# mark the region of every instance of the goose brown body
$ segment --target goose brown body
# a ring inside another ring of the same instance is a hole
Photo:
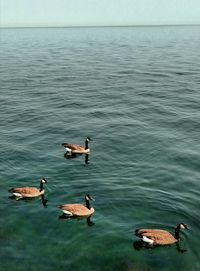
[[[137,231],[137,236],[141,237],[141,238],[145,236],[153,241],[153,245],[167,245],[175,243],[179,240],[175,239],[173,235],[167,231],[163,230],[155,229],[141,229]]]
[[[93,209],[95,208],[90,207],[90,203],[89,202],[90,200],[94,200],[90,195],[86,195],[85,197],[86,205],[80,204],[65,204],[58,206],[63,212],[65,214],[69,216],[89,216],[93,214],[95,210]]]
[[[48,182],[47,181],[45,178],[43,178],[40,183],[40,189],[39,189],[35,187],[26,187],[12,188],[8,191],[11,192],[14,196],[24,198],[30,198],[37,197],[43,195],[44,195],[45,191],[43,188],[43,184]]]
[[[152,245],[168,245],[173,244],[179,241],[179,235],[180,229],[188,229],[187,225],[183,223],[181,223],[176,227],[175,231],[175,235],[174,236],[169,232],[165,230],[157,229],[138,229],[135,231],[135,235],[141,238],[143,241],[148,243]]]
[[[74,216],[89,216],[94,213],[94,208],[91,208],[89,209],[85,206],[81,204],[63,204],[65,205],[60,205],[59,207],[63,212],[67,214],[68,213]]]
[[[85,147],[82,146],[77,144],[68,143],[64,143],[62,144],[68,152],[76,154],[86,154],[90,152],[90,150],[88,146],[89,141],[91,141],[93,140],[89,137],[87,137],[85,141]]]
[[[23,197],[29,198],[30,197],[35,197],[43,195],[45,191],[44,190],[40,191],[40,190],[34,187],[23,187],[19,188],[13,188],[9,191],[14,194],[15,193],[19,194]]]
[[[90,151],[89,147],[88,149],[86,149],[82,146],[77,144],[73,144],[63,143],[63,146],[66,148],[70,149],[72,153],[80,154],[89,153]]]

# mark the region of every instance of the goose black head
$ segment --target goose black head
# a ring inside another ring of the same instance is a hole
[[[87,194],[85,197],[86,200],[91,200],[95,201],[95,200],[91,195]]]
[[[43,177],[41,180],[42,183],[45,184],[43,183],[48,183],[48,181]]]
[[[88,141],[88,142],[93,140],[89,137],[86,137],[86,141]]]
[[[179,224],[181,229],[189,229],[187,224],[183,223],[181,223]]]

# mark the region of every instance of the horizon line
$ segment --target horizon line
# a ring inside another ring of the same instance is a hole
[[[176,26],[200,26],[200,23],[192,23],[190,24],[140,24],[120,25],[77,25],[67,26],[63,25],[57,26],[0,26],[0,29],[12,29],[29,28],[91,28],[116,27],[159,27]]]

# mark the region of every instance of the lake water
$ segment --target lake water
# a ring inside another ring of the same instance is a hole
[[[200,218],[199,212],[200,202],[200,64],[200,26],[184,26],[178,27],[52,28],[1,29],[0,68],[1,73],[0,98],[1,149],[0,156],[0,271],[36,271],[40,270],[97,271],[196,271],[200,270],[199,232]],[[179,222],[187,223],[190,229],[181,232],[180,246],[185,252],[181,253],[176,245],[153,248],[140,247],[134,232],[136,228],[159,228],[173,232]],[[86,220],[67,219],[59,219],[61,213],[57,206],[64,203],[82,203],[87,192],[96,199],[92,203],[96,212],[91,218],[92,223],[88,225]],[[9,199],[8,189],[12,187],[31,186],[39,186],[39,181],[44,176],[48,181],[46,188],[47,209],[43,206],[40,198],[29,201]],[[90,144],[91,152],[88,165],[83,155],[73,159],[65,159],[65,149],[60,145],[64,142],[84,144],[86,136],[90,136],[93,140]]]

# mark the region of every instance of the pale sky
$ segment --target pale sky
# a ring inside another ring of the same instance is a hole
[[[200,24],[200,0],[0,0],[0,27],[35,27],[64,26],[86,26],[129,25],[144,25],[189,24]]]

